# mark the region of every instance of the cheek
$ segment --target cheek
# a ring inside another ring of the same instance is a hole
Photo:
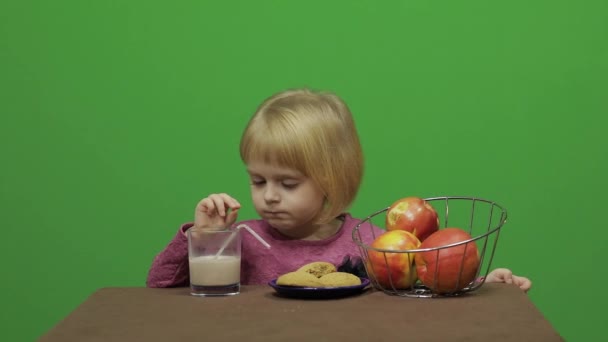
[[[309,191],[308,197],[310,202],[310,205],[316,207],[320,210],[324,205],[325,201],[325,197],[322,192],[321,192],[316,189]]]
[[[296,201],[297,205],[300,210],[308,215],[315,215],[319,213],[322,209],[324,204],[324,197],[320,197],[315,193],[309,193],[303,198],[307,198],[304,200],[300,200]]]
[[[256,209],[258,209],[259,205],[263,202],[263,198],[262,197],[261,192],[254,189],[251,189],[251,195],[252,201]]]

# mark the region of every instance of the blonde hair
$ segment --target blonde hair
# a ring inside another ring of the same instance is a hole
[[[259,161],[297,170],[317,183],[326,196],[324,206],[315,221],[320,224],[327,223],[341,214],[355,199],[363,174],[363,154],[353,118],[348,106],[337,96],[331,93],[311,91],[305,88],[280,92],[267,99],[260,105],[248,124],[242,136],[240,147],[240,154],[243,162]]]

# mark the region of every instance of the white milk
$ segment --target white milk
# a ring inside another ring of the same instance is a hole
[[[189,259],[190,277],[191,284],[201,286],[216,286],[236,284],[240,282],[240,257],[232,256],[197,256]]]

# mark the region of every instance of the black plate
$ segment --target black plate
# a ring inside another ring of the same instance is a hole
[[[359,285],[338,287],[307,287],[285,286],[276,284],[276,279],[271,280],[268,285],[272,287],[279,295],[292,298],[313,299],[325,299],[340,298],[355,295],[363,292],[370,283],[370,280],[366,278],[361,278],[361,284]]]

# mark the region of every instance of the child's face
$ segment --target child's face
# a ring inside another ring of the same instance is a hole
[[[289,232],[309,226],[324,206],[324,194],[315,182],[298,171],[261,162],[252,162],[247,165],[247,169],[250,176],[252,198],[257,213],[272,226],[287,235],[294,235]]]

